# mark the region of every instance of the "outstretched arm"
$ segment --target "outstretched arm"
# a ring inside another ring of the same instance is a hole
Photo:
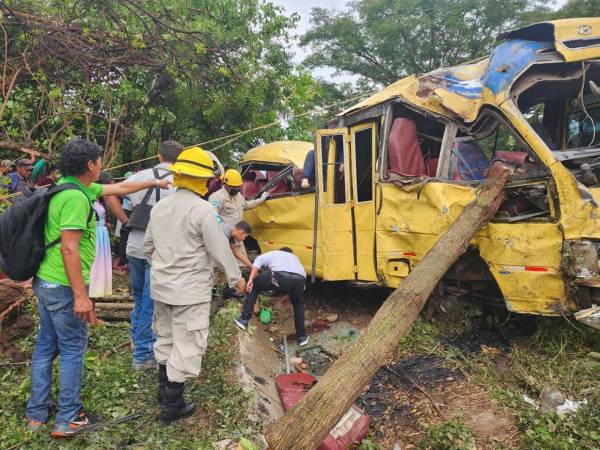
[[[170,182],[166,179],[159,180],[155,179],[148,180],[133,182],[135,181],[127,181],[119,183],[103,185],[101,196],[120,195],[125,195],[140,191],[140,190],[147,189],[154,187],[159,187],[162,189],[168,189]]]

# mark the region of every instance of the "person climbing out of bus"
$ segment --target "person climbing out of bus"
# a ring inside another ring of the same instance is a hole
[[[234,226],[243,220],[243,211],[254,208],[265,201],[269,194],[264,191],[259,199],[251,200],[246,200],[239,190],[243,183],[241,173],[234,169],[229,169],[225,171],[222,179],[223,185],[221,189],[210,195],[209,199],[223,223],[230,226]],[[243,242],[240,242],[239,250],[247,259],[247,253]],[[239,264],[242,268],[245,264],[240,261]]]
[[[303,173],[301,183],[301,189],[307,189],[315,184],[315,176],[316,168],[314,150],[310,150],[306,155],[303,165]]]
[[[240,329],[246,331],[251,318],[254,306],[261,291],[274,290],[283,295],[288,294],[294,310],[294,322],[298,344],[302,347],[308,344],[310,337],[306,334],[304,318],[304,309],[302,296],[305,288],[306,274],[300,261],[290,248],[282,247],[282,249],[261,254],[254,261],[246,287],[246,295],[241,316],[233,320]],[[259,270],[263,267],[268,268],[259,274]]]
[[[161,407],[159,422],[164,425],[193,414],[195,410],[195,403],[187,403],[183,398],[185,380],[192,378],[197,378],[201,370],[203,356],[206,350],[209,330],[210,305],[213,285],[213,261],[223,268],[228,285],[241,293],[245,290],[245,282],[212,207],[202,196],[206,194],[209,180],[214,174],[213,162],[208,153],[197,146],[182,151],[168,170],[173,173],[173,181],[176,191],[156,204],[152,209],[144,240],[144,255],[150,266],[150,286],[154,307],[153,329],[157,338],[154,344],[154,353],[158,366],[158,392],[157,399]]]

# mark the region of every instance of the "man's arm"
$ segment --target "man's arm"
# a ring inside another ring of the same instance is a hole
[[[266,191],[262,193],[260,198],[253,200],[246,200],[241,193],[238,195],[242,195],[243,201],[243,209],[245,210],[252,209],[266,201],[267,198],[269,194]]]
[[[201,233],[204,244],[210,257],[222,267],[226,275],[228,285],[235,288],[238,292],[242,293],[245,288],[245,281],[242,277],[239,268],[229,247],[228,242],[223,232],[222,228],[217,222],[211,210],[201,218]]]
[[[109,209],[117,219],[124,225],[128,223],[128,218],[123,209],[118,197],[114,196],[105,196],[104,199]]]
[[[257,276],[259,268],[252,266],[251,270],[246,287],[246,292],[250,294],[253,288],[253,281],[256,276]]]
[[[82,272],[81,260],[79,250],[79,243],[82,235],[82,231],[76,230],[61,230],[61,250],[66,274],[70,283],[74,298],[74,312],[77,317],[90,323],[94,324],[98,322],[95,313],[93,304],[88,295]]]
[[[150,180],[136,181],[129,181],[113,184],[107,184],[103,185],[101,196],[125,195],[158,186],[161,189],[168,189],[170,182],[166,179],[159,180],[155,179],[148,179]]]
[[[247,267],[249,268],[253,267],[251,262],[245,254],[241,250],[239,246],[234,246],[236,247],[232,247],[232,251],[236,259],[238,259],[243,264]]]

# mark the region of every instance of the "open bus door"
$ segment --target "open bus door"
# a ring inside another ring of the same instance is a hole
[[[374,200],[375,192],[374,188],[375,172],[374,168],[376,159],[377,139],[376,133],[377,127],[376,123],[372,122],[352,127],[350,131],[351,138],[353,217],[353,225],[355,241],[357,273],[358,280],[365,281],[378,281],[375,265],[375,204]]]
[[[349,184],[349,151],[348,144],[349,136],[346,129],[327,129],[316,131],[316,149],[315,153],[317,166],[318,190],[318,226],[321,237],[321,251],[317,253],[322,258],[321,264],[324,280],[347,280],[356,279],[356,264],[354,246],[352,218],[352,203]]]

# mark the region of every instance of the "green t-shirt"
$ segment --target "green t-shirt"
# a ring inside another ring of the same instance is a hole
[[[83,231],[79,245],[79,250],[81,261],[83,277],[86,284],[89,284],[89,273],[95,257],[96,218],[93,213],[89,221],[91,204],[101,195],[103,188],[100,184],[92,183],[86,188],[77,178],[70,176],[64,176],[56,183],[60,185],[66,183],[76,184],[80,189],[68,189],[53,196],[49,203],[48,216],[45,224],[44,233],[46,244],[58,239],[62,230],[79,230]],[[66,286],[70,285],[64,266],[60,243],[47,250],[36,275],[41,279]]]

